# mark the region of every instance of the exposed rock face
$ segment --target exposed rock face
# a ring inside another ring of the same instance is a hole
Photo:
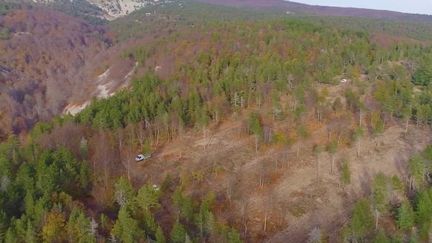
[[[129,14],[134,11],[136,10],[144,7],[150,5],[160,4],[163,1],[155,0],[86,0],[89,2],[97,6],[105,12],[106,16],[106,18],[111,19],[123,16]]]
[[[30,0],[35,3],[46,4],[55,4],[57,3],[78,5],[79,4],[83,5],[90,4],[98,8],[101,11],[98,13],[93,13],[94,16],[111,20],[123,16],[130,14],[134,11],[147,6],[151,6],[164,4],[173,1],[165,0]]]

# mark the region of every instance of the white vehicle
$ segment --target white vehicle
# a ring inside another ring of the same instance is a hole
[[[135,159],[136,162],[140,162],[148,159],[151,158],[151,154],[145,154],[147,155],[142,154],[138,154]]]

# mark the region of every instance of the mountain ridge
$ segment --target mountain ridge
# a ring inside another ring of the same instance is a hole
[[[18,0],[18,2],[30,3],[37,4],[52,6],[59,8],[68,8],[71,6],[77,10],[83,12],[87,11],[86,8],[93,9],[92,17],[97,17],[102,19],[111,20],[127,15],[131,13],[136,10],[149,6],[162,5],[171,2],[171,0],[106,0]]]
[[[300,3],[294,1],[276,0],[194,0],[199,2],[237,7],[267,8],[274,8],[285,11],[289,11],[293,13],[300,13],[313,15],[326,16],[360,17],[381,19],[400,20],[411,20],[432,22],[432,15],[417,14],[400,12],[385,10],[381,10],[362,8],[336,7],[332,6],[312,5]]]
[[[187,0],[186,2],[197,2],[210,4],[244,8],[252,8],[269,9],[290,14],[299,14],[325,16],[335,16],[356,17],[380,19],[395,20],[404,20],[428,22],[432,22],[432,15],[409,13],[386,10],[346,7],[315,5],[306,4],[293,1],[279,0]],[[177,2],[181,3],[184,1],[174,0],[85,0],[18,0],[10,2],[23,2],[48,5],[62,5],[64,7],[68,7],[72,6],[79,11],[87,11],[82,9],[84,7],[90,9],[92,5],[94,7],[92,15],[99,18],[104,19],[111,20],[128,15],[135,11],[146,7],[155,6],[162,6],[170,3]]]

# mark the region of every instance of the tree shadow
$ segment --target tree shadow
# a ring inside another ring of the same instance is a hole
[[[396,168],[398,172],[402,177],[402,178],[407,179],[409,175],[408,166],[408,160],[405,155],[406,153],[399,152],[396,157],[395,155],[395,159],[394,163]],[[407,153],[411,154],[412,150]]]
[[[369,195],[371,192],[371,185],[372,177],[369,171],[365,169],[364,169],[362,174],[360,177],[360,183],[361,191],[362,189],[361,195]]]

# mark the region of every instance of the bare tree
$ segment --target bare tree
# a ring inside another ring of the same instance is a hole
[[[259,135],[254,135],[255,139],[255,153],[258,154],[259,142]]]
[[[363,128],[361,127],[359,127],[354,130],[352,137],[356,145],[356,153],[358,158],[360,156],[361,144],[361,138],[363,137],[364,133]]]
[[[92,159],[93,171],[97,177],[96,173],[100,173],[102,170],[103,177],[103,181],[105,189],[109,188],[110,182],[110,177],[117,174],[121,174],[122,170],[119,170],[115,163],[120,161],[118,147],[116,146],[117,142],[111,134],[100,129],[96,135],[92,139],[93,148],[94,150]]]
[[[298,127],[297,132],[298,137],[299,137],[303,140],[308,138],[309,136],[309,132],[307,128],[308,127],[306,127],[302,125]],[[300,148],[301,144],[302,143],[298,142],[297,147],[297,157],[298,159],[300,152]]]
[[[230,173],[227,184],[226,191],[226,195],[229,203],[231,204],[233,196],[235,190],[237,174],[235,173]]]
[[[273,213],[275,202],[275,197],[274,192],[272,188],[266,188],[265,192],[264,193],[265,196],[261,200],[263,212],[263,229],[264,233],[266,233],[268,228],[268,223]]]
[[[241,222],[243,226],[243,233],[244,237],[246,237],[248,232],[248,217],[249,213],[250,201],[248,197],[242,197],[239,204],[240,208],[239,207],[240,212]]]
[[[316,176],[318,180],[320,177],[320,155],[322,151],[322,146],[321,146],[317,144],[313,146],[313,152],[316,158]]]
[[[335,155],[337,151],[338,144],[336,140],[333,140],[327,144],[327,150],[330,154],[331,158],[331,164],[330,173],[332,174],[334,173],[334,169]]]
[[[268,161],[264,160],[260,160],[259,163],[258,169],[259,183],[260,188],[263,188],[266,183],[268,182],[271,172],[270,167],[269,169]]]

